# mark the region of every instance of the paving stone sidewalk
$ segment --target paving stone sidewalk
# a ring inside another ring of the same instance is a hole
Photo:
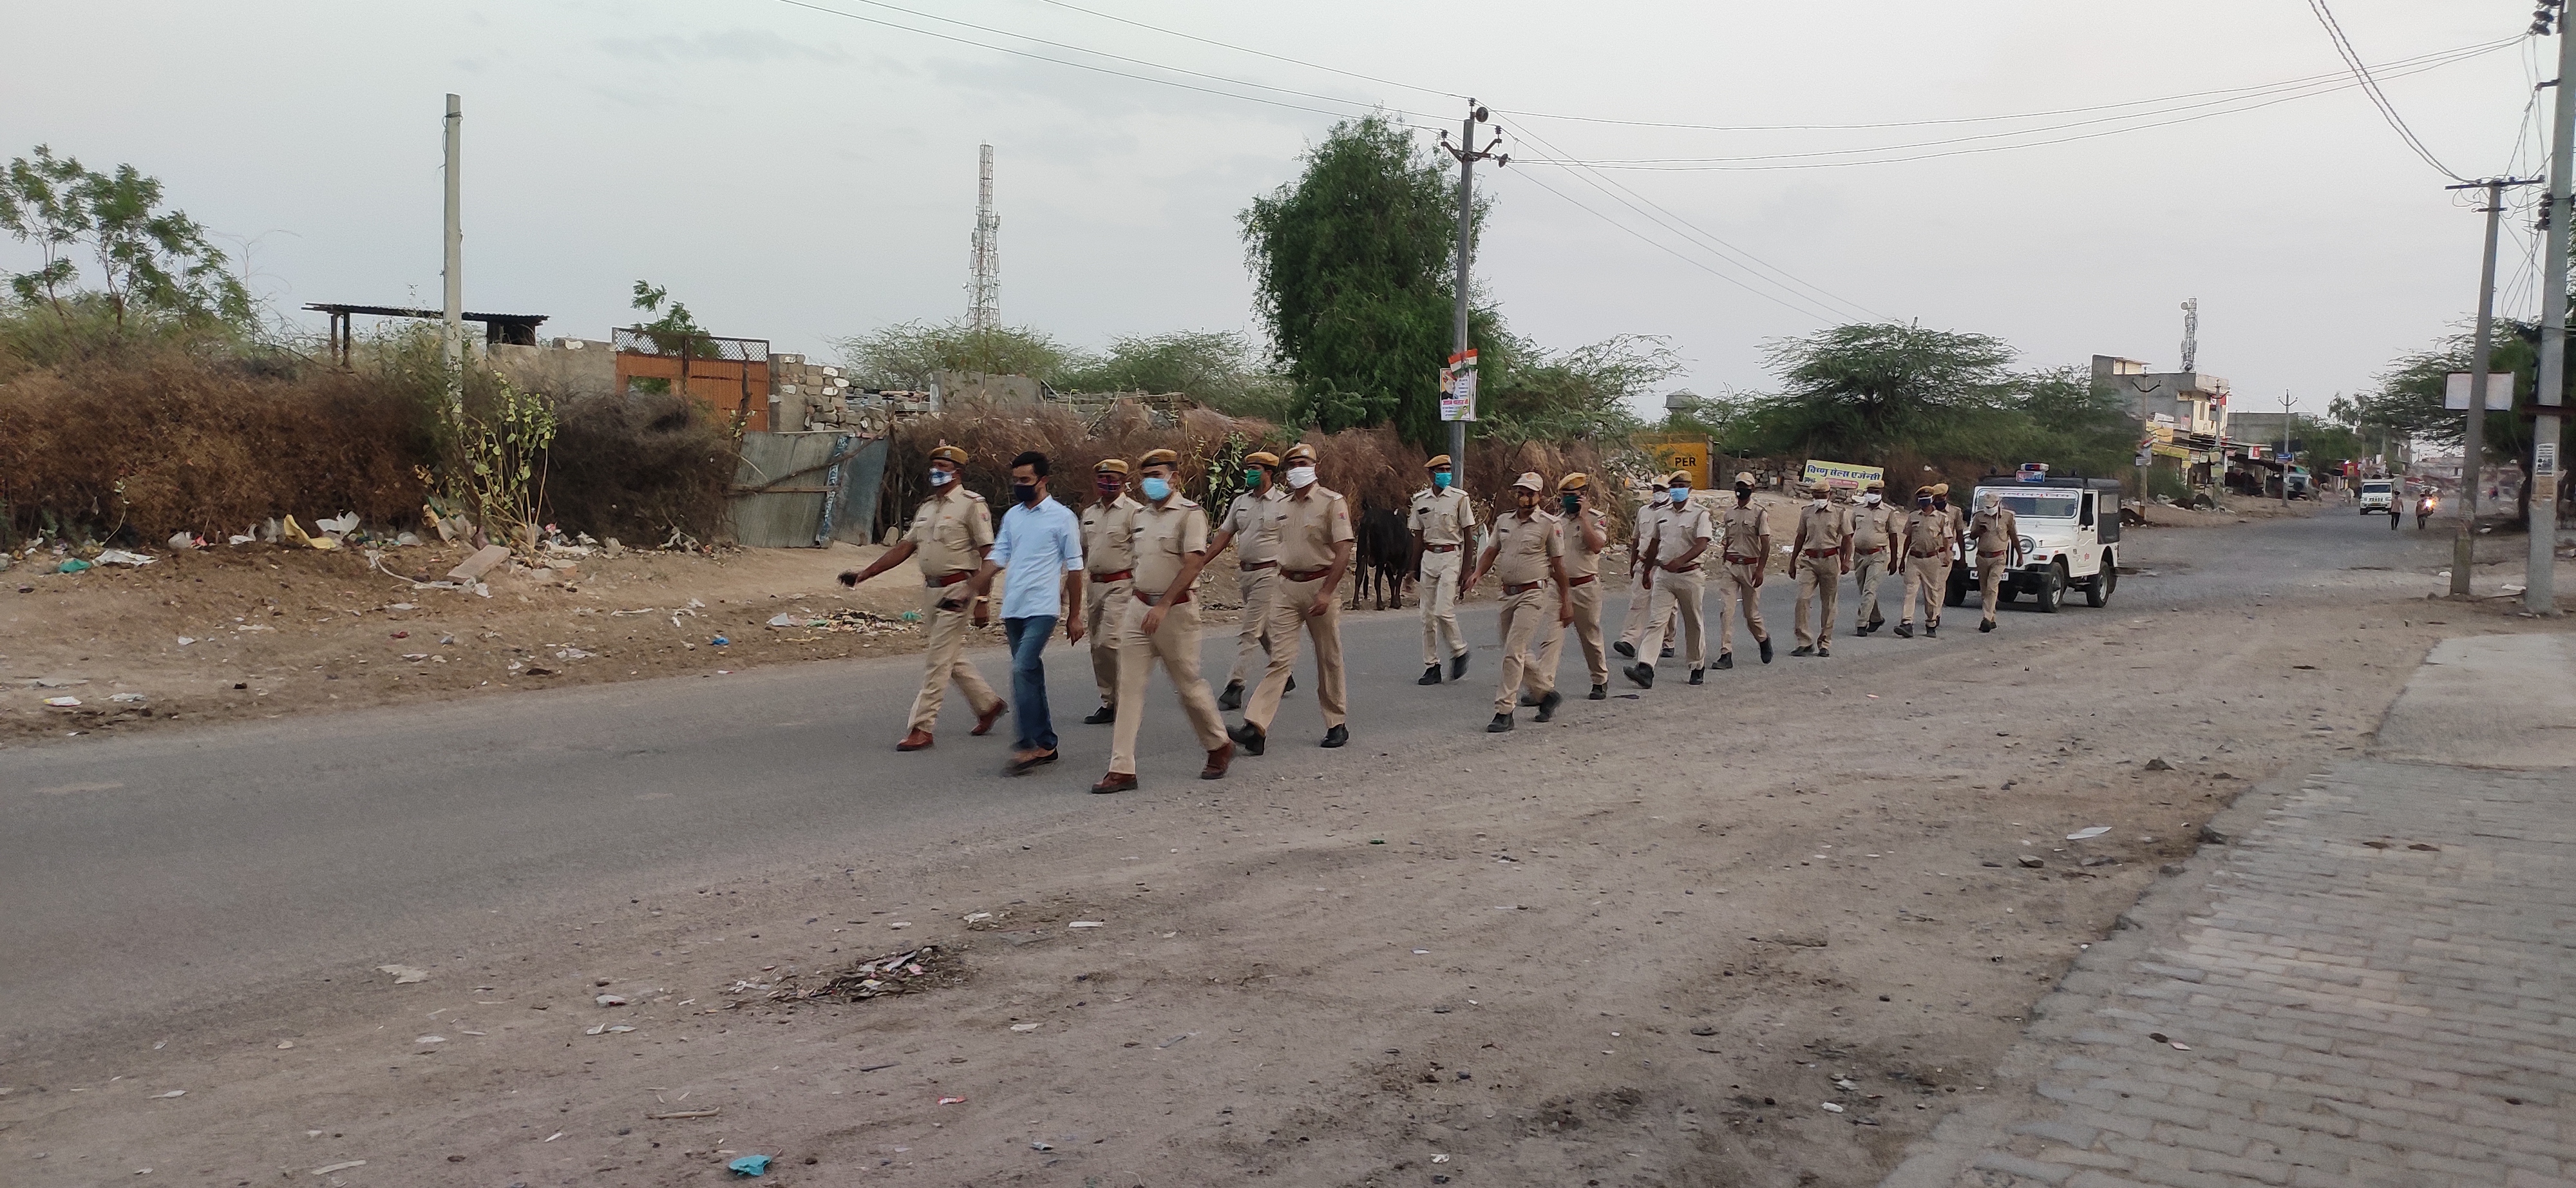
[[[2246,834],[2193,859],[2193,874],[2141,902],[2139,927],[2093,947],[2041,1008],[1992,1105],[1951,1119],[1885,1182],[1890,1188],[2300,1185],[2321,1188],[2576,1188],[2576,787],[2576,769],[2496,770],[2448,764],[2357,759],[2329,768],[2232,819]]]

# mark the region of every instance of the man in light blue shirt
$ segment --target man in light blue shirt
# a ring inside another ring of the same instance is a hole
[[[1046,495],[1049,461],[1043,454],[1028,450],[1012,460],[1013,497],[975,582],[979,613],[996,571],[1003,572],[1002,619],[1012,659],[1013,702],[1018,746],[1006,774],[1022,775],[1057,758],[1058,739],[1052,728],[1041,653],[1058,620],[1064,621],[1068,642],[1079,643],[1083,634],[1082,616],[1063,612],[1083,605],[1084,562],[1079,519],[1074,512]]]

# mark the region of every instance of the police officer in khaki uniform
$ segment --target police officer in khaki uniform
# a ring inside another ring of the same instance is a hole
[[[1935,506],[1932,486],[1921,486],[1916,491],[1915,508],[1906,519],[1901,540],[1903,573],[1900,621],[1893,633],[1901,638],[1911,638],[1918,599],[1924,614],[1925,636],[1935,638],[1946,587],[1946,561],[1951,541],[1951,518]]]
[[[1461,584],[1462,593],[1473,589],[1487,572],[1495,573],[1502,585],[1499,613],[1502,647],[1494,716],[1486,731],[1497,733],[1514,729],[1513,709],[1525,687],[1535,695],[1538,721],[1549,722],[1563,699],[1554,687],[1554,650],[1550,648],[1545,668],[1533,663],[1530,653],[1543,621],[1552,622],[1559,636],[1574,615],[1564,563],[1565,543],[1561,520],[1539,504],[1547,485],[1539,474],[1527,471],[1513,482],[1515,511],[1498,517],[1478,566]],[[1547,599],[1543,591],[1552,584],[1555,598]]]
[[[1628,573],[1631,584],[1630,597],[1619,639],[1613,647],[1622,658],[1634,659],[1637,655],[1637,644],[1643,635],[1647,614],[1653,602],[1645,568],[1640,563],[1654,534],[1658,518],[1672,506],[1666,488],[1659,483],[1652,488],[1651,497],[1641,502],[1634,512],[1634,530],[1628,553]],[[1670,658],[1673,653],[1669,643],[1678,633],[1675,620],[1668,618],[1662,626],[1662,636],[1668,643],[1660,650],[1659,658]]]
[[[1266,660],[1269,644],[1265,633],[1271,592],[1276,581],[1278,533],[1286,492],[1273,481],[1280,459],[1269,451],[1257,451],[1245,456],[1247,490],[1233,499],[1210,543],[1210,557],[1221,554],[1229,542],[1236,547],[1241,608],[1236,658],[1218,703],[1221,710],[1239,710],[1257,653]]]
[[[1831,625],[1835,618],[1840,580],[1851,568],[1852,535],[1849,511],[1833,502],[1831,483],[1820,478],[1809,485],[1810,504],[1801,511],[1792,550],[1797,589],[1794,629],[1797,645],[1791,655],[1829,658]]]
[[[1948,521],[1949,538],[1945,544],[1941,574],[1943,594],[1945,600],[1951,569],[1970,560],[1965,539],[1965,517],[1949,500],[1949,486],[1945,481],[1932,485],[1933,508]]]
[[[1865,484],[1859,506],[1852,511],[1852,571],[1857,593],[1854,635],[1869,635],[1885,623],[1880,603],[1880,585],[1892,571],[1892,562],[1901,553],[1905,514],[1884,500],[1885,483],[1880,479],[1871,479]]]
[[[1724,512],[1719,524],[1720,575],[1719,654],[1715,665],[1724,670],[1733,667],[1731,647],[1735,615],[1741,613],[1747,630],[1757,644],[1762,664],[1773,662],[1774,651],[1760,612],[1759,590],[1765,578],[1772,547],[1772,530],[1766,509],[1753,505],[1754,475],[1739,471],[1734,477],[1735,505]]]
[[[1318,482],[1315,451],[1303,443],[1290,447],[1283,456],[1288,491],[1280,532],[1279,578],[1272,594],[1268,630],[1272,651],[1269,667],[1246,707],[1243,724],[1227,732],[1244,751],[1257,757],[1265,752],[1269,726],[1275,718],[1300,649],[1300,628],[1313,639],[1318,667],[1318,703],[1327,729],[1321,745],[1335,749],[1347,743],[1345,684],[1336,589],[1350,567],[1356,539],[1346,499]]]
[[[1982,597],[1982,619],[1978,631],[1990,632],[1996,629],[1996,609],[2000,584],[2007,570],[2020,565],[2021,553],[2016,515],[2002,505],[2000,494],[1992,490],[1981,493],[1980,504],[1971,521],[1966,535],[1975,549],[1975,558]]]
[[[1432,686],[1441,682],[1440,664],[1446,658],[1451,681],[1463,677],[1470,651],[1457,622],[1455,609],[1465,547],[1476,521],[1473,505],[1463,491],[1451,485],[1452,459],[1445,454],[1432,457],[1426,464],[1432,485],[1414,494],[1407,519],[1412,535],[1412,572],[1421,606],[1425,671],[1416,684]]]
[[[1677,611],[1683,637],[1685,659],[1690,667],[1689,684],[1703,684],[1706,663],[1703,612],[1704,577],[1701,564],[1713,538],[1713,526],[1707,510],[1689,502],[1690,473],[1676,470],[1667,479],[1668,488],[1673,492],[1673,504],[1658,518],[1657,529],[1644,560],[1652,593],[1647,630],[1639,646],[1641,657],[1625,674],[1642,689],[1653,687],[1654,664],[1644,656],[1655,654],[1662,644],[1668,610]]]
[[[1081,543],[1088,572],[1083,622],[1090,639],[1090,654],[1101,705],[1082,720],[1088,725],[1114,722],[1116,693],[1119,678],[1118,629],[1131,594],[1133,557],[1127,541],[1125,517],[1141,505],[1123,491],[1130,467],[1123,459],[1102,459],[1095,467],[1096,498],[1081,516]]]
[[[1600,558],[1608,543],[1606,515],[1591,503],[1591,483],[1587,474],[1575,471],[1557,483],[1564,540],[1563,564],[1573,615],[1571,624],[1583,651],[1590,682],[1589,700],[1606,700],[1609,670],[1602,629],[1602,589],[1599,579]],[[1536,663],[1552,690],[1559,663],[1565,625],[1542,621],[1537,642]],[[1525,681],[1524,703],[1534,705]]]
[[[911,709],[909,732],[897,746],[898,751],[915,751],[933,746],[933,732],[947,685],[953,680],[976,713],[975,737],[985,735],[1008,707],[961,654],[969,631],[970,591],[961,588],[974,577],[993,540],[993,521],[985,497],[963,488],[962,469],[968,456],[959,448],[942,444],[932,450],[929,473],[933,494],[921,503],[905,537],[864,569],[838,574],[841,584],[854,587],[918,554],[925,585],[928,644],[925,653],[924,683]]]
[[[1206,516],[1199,505],[1176,492],[1173,481],[1179,458],[1175,451],[1157,448],[1138,460],[1144,502],[1122,518],[1134,569],[1134,591],[1119,625],[1119,678],[1112,752],[1107,774],[1089,790],[1103,795],[1137,788],[1136,743],[1142,720],[1142,705],[1154,660],[1160,659],[1206,756],[1201,779],[1223,779],[1234,753],[1210,690],[1200,671],[1200,620],[1192,589],[1210,553]]]

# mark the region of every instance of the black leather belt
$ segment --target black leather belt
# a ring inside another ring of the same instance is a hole
[[[1584,574],[1570,577],[1567,582],[1568,587],[1579,586],[1592,583],[1597,580],[1597,574]]]
[[[1319,580],[1328,575],[1332,571],[1327,567],[1304,572],[1282,570],[1282,576],[1290,581],[1303,583]]]
[[[1092,575],[1092,580],[1103,583],[1111,583],[1129,580],[1133,577],[1133,569],[1126,569],[1103,574],[1097,573]]]
[[[1507,597],[1513,597],[1536,590],[1545,583],[1533,581],[1528,583],[1514,584],[1507,583],[1503,585],[1502,592]]]
[[[1137,591],[1132,595],[1150,607],[1164,605],[1165,595],[1161,592]],[[1170,604],[1177,605],[1190,601],[1190,592],[1184,591],[1177,596],[1170,599]]]
[[[1245,572],[1252,572],[1276,567],[1278,562],[1274,559],[1265,561],[1243,563],[1238,567]]]

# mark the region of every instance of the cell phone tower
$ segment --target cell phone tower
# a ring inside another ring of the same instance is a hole
[[[2181,346],[2180,372],[2191,373],[2196,370],[2198,304],[2197,297],[2185,300],[2180,307],[2184,312],[2184,335]]]
[[[988,331],[998,328],[999,279],[998,216],[994,208],[994,149],[989,143],[979,146],[979,177],[977,218],[971,239],[969,292],[970,298],[969,323],[973,330]]]

